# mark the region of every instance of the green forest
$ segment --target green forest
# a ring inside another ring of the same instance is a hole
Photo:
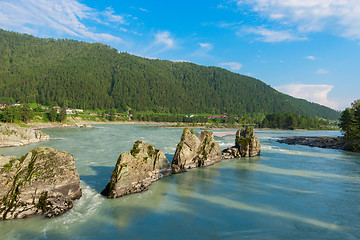
[[[277,113],[273,114],[268,114],[263,120],[260,125],[260,127],[265,128],[269,128],[286,129],[290,130],[297,129],[319,129],[323,126],[328,125],[328,123],[327,122],[317,118],[313,118],[302,116],[295,114],[286,114]]]
[[[360,138],[360,100],[357,100],[352,103],[352,107],[351,108],[347,108],[341,113],[340,122],[340,126],[344,134],[344,137],[349,139],[356,138]]]
[[[37,103],[45,105],[97,110],[106,109],[116,109],[120,111],[126,111],[130,109],[135,112],[145,112],[179,114],[229,114],[239,116],[246,114],[291,113],[311,117],[315,117],[338,120],[340,113],[327,107],[283,94],[257,79],[228,71],[217,67],[207,67],[185,62],[176,62],[143,58],[131,55],[102,44],[60,39],[43,39],[24,34],[5,31],[0,29],[0,103]]]

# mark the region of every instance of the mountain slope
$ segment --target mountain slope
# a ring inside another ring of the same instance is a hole
[[[37,102],[50,105],[65,105],[88,109],[106,109],[114,107],[121,109],[131,108],[138,111],[170,112],[175,113],[224,113],[237,115],[247,113],[295,113],[313,117],[317,116],[329,119],[338,119],[339,113],[329,108],[303,100],[294,98],[279,92],[257,79],[234,73],[221,68],[200,66],[192,63],[177,63],[169,61],[147,59],[120,52],[108,46],[96,43],[90,43],[68,40],[42,39],[27,35],[0,30],[0,102],[13,102],[18,101]]]

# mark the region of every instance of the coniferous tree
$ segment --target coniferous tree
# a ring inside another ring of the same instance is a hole
[[[60,112],[58,116],[58,121],[60,122],[64,122],[66,120],[67,116],[66,110],[65,108],[61,108]]]
[[[359,104],[354,107],[354,123],[355,135],[354,133],[355,137],[356,137],[360,138],[360,104]]]
[[[5,107],[2,111],[2,120],[7,123],[12,122],[13,120],[13,115],[11,110],[10,107]]]
[[[115,110],[113,109],[111,109],[109,115],[109,119],[110,121],[114,121],[115,119]]]
[[[57,119],[57,110],[55,108],[51,108],[49,114],[49,118],[51,122],[55,122]]]
[[[345,139],[346,138],[360,138],[360,100],[357,100],[352,103],[352,107],[351,108],[347,108],[341,113],[340,122],[340,126],[344,134]]]
[[[25,103],[26,104],[23,104],[21,108],[22,120],[26,123],[28,123],[32,118],[34,114],[32,110],[29,106],[29,105]]]
[[[349,108],[347,108],[341,113],[340,120],[340,126],[342,130],[344,133],[344,137],[346,138],[350,138],[354,137],[354,126],[355,128],[354,115],[353,110]]]
[[[2,112],[3,112],[3,116],[4,122],[12,123],[17,120],[20,120],[21,116],[17,107],[13,106],[9,107],[5,107]]]

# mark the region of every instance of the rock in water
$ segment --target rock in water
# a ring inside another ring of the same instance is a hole
[[[39,142],[45,140],[50,139],[50,137],[46,134],[40,131],[25,127],[20,127],[13,125],[1,125],[0,128],[0,147],[22,146],[23,145]]]
[[[181,139],[178,145],[172,161],[172,167],[173,173],[180,173],[185,171],[186,169],[198,167],[211,165],[217,162],[221,161],[221,152],[219,144],[214,140],[213,132],[209,131],[205,131],[201,132],[198,138],[191,129],[185,128],[181,137]]]
[[[160,150],[156,149],[153,145],[150,145],[143,141],[136,141],[130,152],[122,153],[119,157],[109,183],[101,193],[109,198],[115,198],[134,193],[141,192],[148,189],[148,187],[153,182],[163,177],[171,175],[172,173],[170,164],[164,153]]]
[[[222,154],[224,159],[236,158],[245,157],[252,157],[260,155],[261,148],[260,143],[258,139],[255,135],[253,127],[248,127],[241,129],[236,132],[235,146],[232,147],[227,149],[223,150]]]
[[[73,207],[73,201],[80,198],[82,194],[80,183],[79,175],[76,169],[73,156],[69,153],[51,148],[36,148],[19,159],[3,159],[4,165],[0,166],[0,217],[2,220],[31,217],[33,215],[44,215],[48,217],[55,217],[60,215],[69,210]]]
[[[252,157],[260,155],[260,152],[261,148],[260,143],[258,139],[255,135],[254,128],[252,127],[247,127],[237,131],[236,135],[235,146],[239,147],[240,155],[243,157]]]

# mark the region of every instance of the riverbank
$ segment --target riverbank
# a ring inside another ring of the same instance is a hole
[[[36,130],[30,127],[24,127],[13,124],[4,124],[0,125],[0,147],[6,147],[21,146],[46,140],[50,139],[50,137],[46,134],[38,130]]]
[[[360,152],[360,139],[346,139],[342,137],[326,137],[318,136],[320,137],[306,136],[295,136],[293,137],[286,137],[277,141],[277,142],[282,143],[284,143],[290,145],[303,145],[313,147],[325,148],[330,149],[336,149],[354,152]]]
[[[33,122],[26,124],[30,127],[36,129],[50,128],[61,127],[89,127],[90,125],[107,124],[118,125],[116,124],[123,125],[153,125],[160,128],[198,128],[215,130],[228,129],[232,129],[236,130],[245,126],[242,124],[222,124],[200,123],[196,123],[192,124],[179,122],[180,123],[168,122],[164,122],[142,121],[98,121],[82,120],[70,118],[63,123],[55,122]]]

